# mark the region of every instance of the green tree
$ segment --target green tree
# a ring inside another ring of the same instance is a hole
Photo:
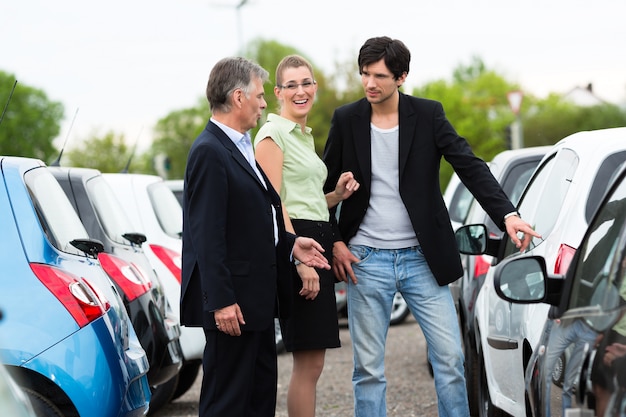
[[[16,82],[14,75],[0,71],[0,109],[6,109],[0,128],[0,154],[38,158],[48,163],[56,157],[58,152],[54,147],[53,142],[60,132],[60,123],[64,115],[64,109],[61,103],[49,100],[44,91]]]
[[[561,95],[551,94],[545,99],[536,102],[523,116],[524,146],[532,146],[551,145],[563,138],[575,132],[586,130],[592,130],[622,126],[626,126],[626,112],[615,105],[609,103],[587,107],[588,106],[578,106],[564,100]]]
[[[158,121],[154,131],[154,140],[151,148],[147,153],[150,160],[154,162],[157,155],[166,155],[169,161],[168,179],[183,179],[185,170],[188,152],[194,140],[204,128],[210,115],[208,103],[206,98],[199,99],[196,106],[180,110],[173,111]]]
[[[466,138],[476,155],[487,161],[491,160],[496,154],[506,149],[506,127],[513,121],[514,116],[510,109],[507,98],[507,92],[521,88],[517,84],[511,83],[494,71],[487,69],[483,61],[477,57],[473,57],[469,65],[460,65],[453,71],[452,81],[438,80],[426,84],[422,87],[413,89],[413,95],[436,100],[442,102],[446,113],[447,117],[460,135]],[[450,165],[443,161],[440,174],[441,188],[445,188],[453,171]],[[532,102],[532,97],[527,97],[526,102]]]
[[[94,136],[81,142],[77,147],[73,148],[67,152],[67,163],[60,162],[62,165],[91,168],[97,169],[104,173],[123,171],[132,155],[123,135],[109,132],[101,137]]]

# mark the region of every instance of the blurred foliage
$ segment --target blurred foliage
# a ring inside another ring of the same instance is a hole
[[[15,75],[0,71],[0,105],[2,120],[0,127],[0,155],[20,156],[37,158],[47,163],[53,162],[59,152],[54,146],[53,141],[59,134],[61,121],[64,115],[64,109],[62,103],[49,100],[44,91],[16,82]]]
[[[551,145],[563,138],[578,131],[589,130],[626,126],[626,112],[615,105],[609,103],[587,107],[577,106],[564,100],[561,96],[552,93],[544,100],[539,101],[526,110],[526,114],[522,114],[523,124],[524,146],[532,146]]]
[[[507,92],[524,88],[488,67],[479,57],[472,57],[468,63],[460,64],[449,77],[431,81],[407,93],[442,102],[446,115],[461,136],[466,138],[477,155],[487,161],[508,147],[507,129],[515,119],[508,102]],[[204,93],[199,93],[197,103],[188,108],[174,110],[160,119],[154,127],[151,147],[139,155],[129,148],[123,136],[110,132],[101,138],[94,134],[68,154],[72,165],[93,167],[105,172],[120,172],[129,163],[129,171],[162,175],[172,179],[183,178],[188,150],[209,119],[210,113]],[[270,72],[270,82],[265,85],[265,94],[268,105],[266,112],[278,112],[277,102],[274,92],[276,65],[286,54],[299,54],[310,60],[318,86],[316,101],[307,123],[312,129],[317,152],[322,155],[333,112],[337,107],[364,97],[355,57],[344,62],[335,62],[334,73],[325,73],[305,54],[290,46],[275,41],[258,38],[248,43],[243,51],[244,55],[257,62]],[[18,84],[0,129],[0,154],[35,156],[49,163],[59,154],[51,142],[59,133],[59,124],[63,116],[63,105],[48,100],[42,91]],[[612,104],[583,107],[572,104],[559,95],[552,94],[543,100],[525,93],[520,110],[525,147],[550,145],[575,131],[626,126],[626,111]],[[0,71],[0,99],[8,99],[14,80],[13,76]],[[452,173],[450,165],[444,160],[441,165],[440,186],[444,190]],[[258,127],[251,132],[253,137]]]
[[[165,155],[169,160],[169,169],[166,170],[167,174],[167,178],[174,179],[184,178],[186,164],[187,154],[194,140],[204,128],[208,120],[210,115],[208,103],[206,99],[200,99],[196,106],[180,110],[173,111],[163,118],[158,121],[154,131],[154,138],[152,146],[147,153],[152,164],[152,169],[155,173],[159,171],[154,165],[158,160],[157,155]]]
[[[97,169],[105,173],[122,172],[133,157],[132,153],[126,142],[124,135],[112,132],[108,132],[103,137],[97,137],[94,133],[89,140],[83,141],[74,147],[65,154],[67,162],[60,164],[73,167],[84,167]]]

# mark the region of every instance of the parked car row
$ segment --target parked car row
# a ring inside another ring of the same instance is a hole
[[[517,207],[522,216],[542,237],[533,239],[529,248],[522,254],[508,238],[494,232],[485,221],[469,220],[456,231],[460,250],[478,263],[477,256],[490,255],[483,271],[484,279],[475,298],[473,315],[463,330],[474,335],[464,339],[467,366],[468,394],[473,413],[482,416],[544,416],[574,413],[580,415],[619,415],[623,416],[626,368],[619,358],[619,343],[626,345],[626,332],[620,319],[626,294],[621,287],[626,265],[624,206],[617,207],[626,196],[626,127],[575,133],[549,148],[533,172],[519,199]],[[603,349],[607,350],[614,363],[609,364]]]
[[[135,416],[147,413],[151,394],[148,378],[149,364],[147,356],[134,329],[119,289],[101,266],[98,256],[104,249],[102,243],[91,239],[59,184],[46,166],[40,160],[15,157],[0,157],[0,215],[3,233],[0,239],[0,264],[2,287],[0,294],[0,307],[3,311],[3,319],[0,325],[0,357],[4,366],[29,399],[38,416]]]
[[[203,331],[179,326],[178,309],[180,290],[180,233],[182,229],[182,214],[176,198],[159,177],[130,174],[102,174],[96,170],[81,168],[49,167],[36,158],[0,157],[0,215],[3,220],[3,234],[0,240],[0,265],[3,290],[0,294],[0,305],[5,317],[0,324],[0,361],[28,399],[37,416],[132,416],[150,414],[190,389],[199,371],[204,344]],[[169,236],[167,243],[159,234]]]

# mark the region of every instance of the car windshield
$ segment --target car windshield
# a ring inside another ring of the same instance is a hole
[[[76,239],[88,239],[89,235],[66,195],[57,181],[48,169],[35,169],[27,172],[24,178],[33,202],[42,227],[52,245],[61,251],[78,255],[84,255],[84,253],[73,246],[70,242]]]
[[[172,190],[164,182],[157,182],[152,184],[148,188],[148,192],[152,206],[162,230],[167,234],[178,239],[182,237],[182,208]]]
[[[96,176],[87,181],[87,190],[90,200],[94,207],[99,221],[104,231],[109,238],[114,241],[121,244],[129,244],[129,241],[122,236],[128,233],[135,232],[131,222],[109,184],[100,176]]]
[[[607,202],[602,206],[590,227],[587,237],[580,249],[580,260],[575,272],[569,303],[567,315],[582,316],[596,331],[602,331],[613,324],[620,315],[621,308],[626,304],[626,284],[625,280],[626,268],[625,250],[626,238],[626,181],[622,175],[621,183],[614,191]]]

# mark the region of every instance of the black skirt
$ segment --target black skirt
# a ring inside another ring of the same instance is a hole
[[[320,291],[314,300],[308,300],[298,294],[302,287],[302,282],[294,266],[292,277],[294,281],[293,290],[293,310],[289,318],[281,321],[281,329],[286,350],[290,352],[302,350],[313,350],[340,347],[338,319],[334,286],[336,282],[335,276],[331,270],[317,269],[320,279]],[[329,222],[292,219],[291,221],[297,235],[312,238],[321,244],[325,250],[324,254],[328,260],[332,262],[332,249],[334,240],[331,226]]]

